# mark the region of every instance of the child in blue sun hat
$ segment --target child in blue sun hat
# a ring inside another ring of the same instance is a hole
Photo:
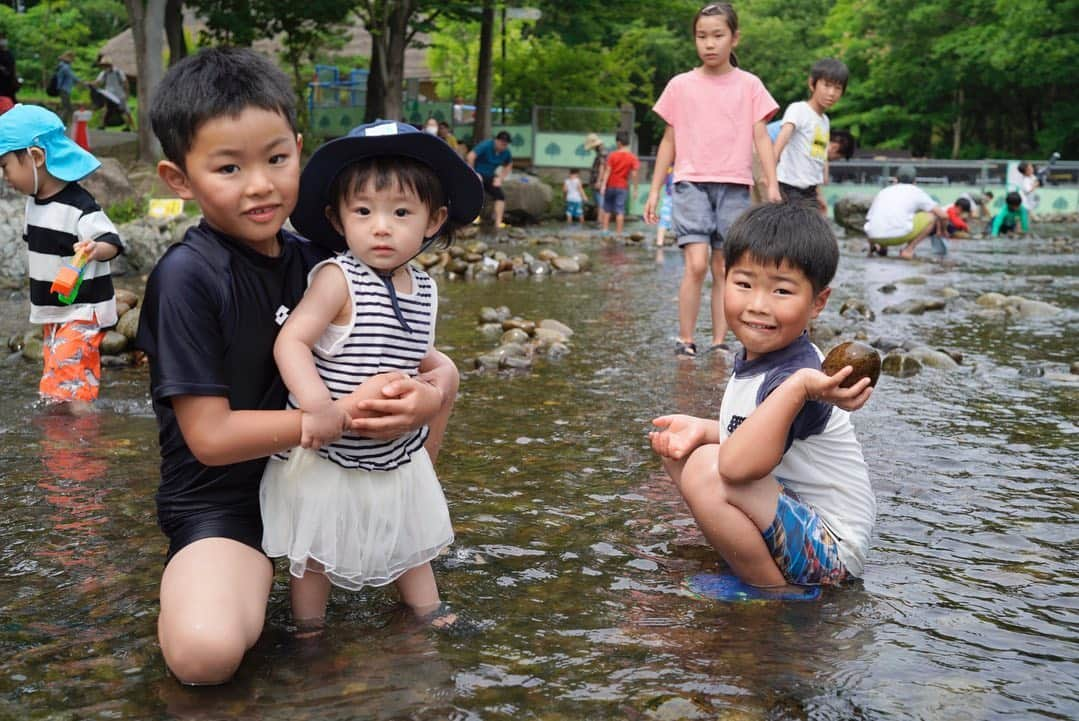
[[[125,248],[115,227],[90,193],[77,183],[101,166],[98,160],[66,136],[64,124],[56,114],[39,106],[18,104],[0,117],[0,164],[5,180],[15,189],[27,195],[24,236],[27,242],[31,308],[30,322],[43,325],[44,369],[39,388],[42,399],[76,413],[86,411],[98,396],[100,375],[100,344],[106,328],[118,322],[109,261]],[[66,304],[52,288],[54,279],[65,265],[75,264],[76,253],[86,262],[74,301]]]
[[[403,602],[418,616],[438,627],[457,620],[442,603],[430,562],[454,540],[448,507],[425,444],[430,429],[425,426],[388,440],[364,437],[348,430],[350,418],[336,400],[345,396],[380,397],[382,386],[403,376],[417,376],[421,360],[433,346],[438,297],[434,280],[409,262],[438,238],[451,243],[454,229],[470,223],[482,209],[483,189],[477,174],[442,140],[400,122],[374,121],[318,148],[303,171],[292,224],[306,237],[338,254],[311,269],[307,291],[280,331],[273,350],[278,369],[289,390],[288,407],[302,410],[302,446],[274,456],[265,468],[260,489],[264,552],[271,557],[287,557],[290,566],[294,622],[302,633],[318,633],[323,626],[330,585],[351,590],[394,583]]]

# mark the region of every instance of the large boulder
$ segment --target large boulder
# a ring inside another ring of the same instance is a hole
[[[834,205],[834,218],[836,223],[847,230],[861,235],[865,234],[864,227],[868,211],[873,199],[871,197],[848,195],[839,199]]]
[[[136,194],[134,187],[130,181],[126,170],[119,161],[111,157],[100,157],[101,167],[89,176],[80,181],[81,185],[92,195],[100,206],[106,209],[119,202],[133,199]]]
[[[543,219],[547,213],[553,197],[553,192],[549,186],[536,176],[518,172],[514,172],[512,176],[503,182],[503,190],[506,197],[506,202],[504,215],[506,220],[515,224],[536,223]]]

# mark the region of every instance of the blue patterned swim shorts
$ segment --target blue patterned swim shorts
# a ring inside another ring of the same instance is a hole
[[[771,526],[762,534],[774,560],[788,582],[803,585],[837,585],[847,578],[848,572],[838,555],[838,543],[815,510],[800,501],[795,493],[783,485],[783,491],[780,495],[775,518]]]

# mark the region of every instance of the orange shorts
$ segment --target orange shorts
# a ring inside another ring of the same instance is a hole
[[[79,401],[94,401],[98,398],[100,375],[100,345],[105,334],[95,321],[70,321],[63,323],[47,323],[43,325],[44,371],[38,390],[44,399],[56,402]]]

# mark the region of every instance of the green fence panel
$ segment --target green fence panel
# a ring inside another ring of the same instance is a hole
[[[491,133],[492,138],[499,132],[504,131],[509,133],[511,137],[510,151],[514,159],[533,159],[533,133],[531,125],[493,125]],[[472,138],[473,124],[465,124],[454,126],[454,134],[457,139],[472,148],[475,144]]]
[[[535,149],[533,159],[533,165],[539,167],[590,168],[595,157],[593,151],[585,149],[583,143],[588,134],[578,133],[537,132],[535,139]],[[615,148],[614,134],[599,136],[609,150]]]

